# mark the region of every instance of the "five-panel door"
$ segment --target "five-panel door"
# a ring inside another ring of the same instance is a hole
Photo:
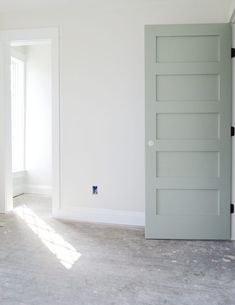
[[[230,134],[231,118],[231,29],[229,24],[210,24],[206,25],[172,25],[146,26],[145,31],[146,55],[146,232],[146,238],[169,239],[230,239],[230,195],[231,173],[231,138]]]

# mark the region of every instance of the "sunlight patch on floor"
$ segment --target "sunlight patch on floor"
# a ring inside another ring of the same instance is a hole
[[[21,206],[16,208],[15,207],[14,211],[17,215],[21,217],[29,227],[40,239],[46,246],[58,259],[61,263],[66,269],[70,269],[73,265],[81,256],[81,255],[71,244],[67,242],[49,226],[45,222],[45,221],[38,217],[31,209],[24,205]]]

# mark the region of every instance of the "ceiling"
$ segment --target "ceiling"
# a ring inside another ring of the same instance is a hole
[[[163,4],[167,2],[168,6],[172,2],[173,7],[178,4],[183,6],[184,3],[187,4],[191,3],[195,5],[203,5],[203,3],[211,4],[213,6],[215,5],[219,7],[224,10],[226,9],[229,12],[231,5],[235,0],[202,0],[204,1],[198,0],[117,0],[57,0],[0,0],[0,13],[9,12],[23,11],[27,10],[48,9],[56,9],[73,7],[77,6],[90,7],[91,5],[98,6],[111,6],[113,1],[114,7],[118,3],[122,3],[122,6],[127,5],[131,5],[142,4],[146,5],[147,4],[152,4],[156,3]]]
[[[0,12],[23,11],[26,10],[42,9],[47,8],[55,8],[67,5],[69,2],[73,2],[70,0],[0,0]]]

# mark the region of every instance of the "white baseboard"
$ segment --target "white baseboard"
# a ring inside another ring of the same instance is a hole
[[[13,196],[17,196],[24,193],[24,185],[23,184],[19,184],[14,186],[13,187]]]
[[[144,212],[139,212],[125,211],[105,209],[85,208],[81,208],[76,208],[61,209],[54,213],[53,212],[53,217],[61,219],[67,219],[77,221],[81,221],[101,223],[116,224],[130,225],[139,226],[145,226],[145,217]]]
[[[51,195],[52,193],[52,187],[47,185],[33,185],[27,184],[25,185],[24,186],[24,193],[35,194]]]
[[[44,185],[34,185],[22,184],[18,184],[13,186],[13,196],[16,196],[24,193],[33,194],[37,194],[46,195],[50,196],[52,193],[52,189],[50,186]]]

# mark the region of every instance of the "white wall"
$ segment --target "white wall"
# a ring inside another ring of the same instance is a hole
[[[42,45],[36,45],[17,47],[12,47],[12,54],[20,58],[23,56],[26,64],[26,119],[25,150],[25,157],[26,171],[22,173],[13,174],[13,195],[15,196],[24,193],[28,193],[51,194],[52,172],[52,150],[51,127],[52,126],[51,113],[52,106],[51,101],[51,49],[50,44],[44,44]]]
[[[25,182],[26,172],[22,171],[22,172],[13,173],[12,176],[12,184],[13,196],[17,196],[25,192]],[[26,50],[24,46],[18,46],[16,47],[12,47],[11,50],[11,56],[13,56],[17,58],[26,62]]]
[[[233,18],[234,20],[235,15],[234,17],[235,2],[235,0],[231,0],[230,3],[228,16],[228,20],[232,21]]]
[[[100,210],[102,214],[107,209],[140,213],[143,222],[145,184],[144,161],[144,24],[207,23],[227,22],[228,14],[228,1],[200,0],[151,1],[137,0],[115,1],[111,0],[95,2],[86,8],[82,5],[76,8],[53,11],[46,10],[34,12],[8,13],[0,17],[0,28],[8,29],[59,26],[60,32],[60,91],[61,113],[61,191],[62,209],[94,208],[95,213]],[[95,197],[91,193],[91,185],[99,185],[99,194]]]
[[[26,179],[26,187],[25,192],[36,193],[43,191],[50,190],[51,186],[52,172],[52,150],[51,127],[52,129],[51,110],[52,106],[51,99],[51,48],[49,44],[47,45],[35,45],[25,47],[26,51],[26,157],[26,168],[27,172]]]

